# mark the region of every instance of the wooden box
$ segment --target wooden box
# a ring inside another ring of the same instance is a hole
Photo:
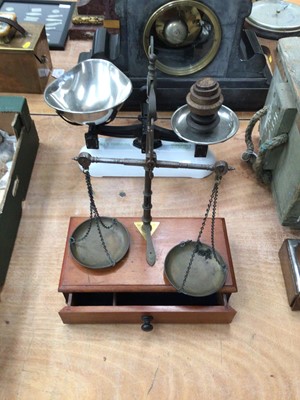
[[[64,323],[141,323],[144,331],[152,328],[151,323],[230,323],[237,312],[228,303],[230,295],[237,290],[233,267],[225,224],[225,220],[220,218],[216,219],[216,248],[228,266],[228,275],[224,287],[216,294],[206,297],[193,297],[184,295],[177,292],[164,276],[164,260],[169,250],[174,246],[183,241],[196,238],[202,221],[201,219],[167,218],[159,218],[160,225],[154,233],[153,238],[157,256],[156,264],[151,268],[145,260],[146,250],[146,244],[145,240],[134,225],[136,218],[120,218],[119,221],[125,225],[130,235],[131,241],[129,251],[123,260],[114,267],[103,270],[92,270],[84,267],[77,263],[70,253],[69,240],[73,231],[86,218],[72,217],[70,221],[58,291],[64,294],[67,304],[59,313]],[[204,231],[203,241],[210,245],[210,220],[208,220],[207,231]]]
[[[9,44],[0,44],[0,91],[12,93],[43,93],[48,81],[52,67],[48,42],[47,41],[44,25],[33,23],[22,23],[22,27],[29,33],[24,37],[18,32]]]
[[[30,116],[26,99],[19,96],[0,96],[0,129],[15,137],[15,150],[12,161],[11,168],[7,173],[8,177],[6,186],[0,190],[0,284],[0,288],[4,284],[20,221],[22,213],[22,203],[26,196],[27,191],[38,147],[39,141],[35,125]]]

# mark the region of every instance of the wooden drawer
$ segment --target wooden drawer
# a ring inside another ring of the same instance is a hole
[[[157,292],[139,293],[122,293],[73,293],[66,295],[67,305],[58,313],[64,323],[71,324],[112,323],[142,323],[145,317],[150,317],[151,323],[230,323],[237,312],[228,305],[228,296],[224,294],[219,293],[203,298],[195,298],[177,293],[161,293]]]

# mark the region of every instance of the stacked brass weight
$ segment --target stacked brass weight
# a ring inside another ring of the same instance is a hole
[[[190,91],[185,98],[190,112],[187,118],[187,122],[188,126],[201,132],[210,132],[213,128],[217,126],[220,120],[218,113],[218,111],[222,105],[224,99],[218,82],[214,79],[210,77],[205,77],[195,82],[190,89]]]

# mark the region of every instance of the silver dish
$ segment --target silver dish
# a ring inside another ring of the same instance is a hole
[[[221,107],[218,111],[218,115],[220,119],[218,125],[208,132],[199,132],[188,125],[187,117],[190,113],[189,106],[185,104],[174,112],[171,118],[171,122],[172,128],[176,135],[182,139],[189,142],[201,145],[207,145],[220,143],[229,139],[237,133],[239,126],[239,121],[235,113],[227,107],[223,105]]]
[[[129,78],[112,63],[106,60],[100,59],[90,59],[80,63],[47,86],[44,93],[44,98],[46,102],[51,108],[55,109],[58,114],[69,122],[82,125],[87,124],[101,124],[105,123],[110,119],[114,112],[119,110],[123,104],[132,92],[132,84]]]

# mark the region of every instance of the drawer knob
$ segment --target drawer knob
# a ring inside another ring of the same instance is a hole
[[[153,319],[153,317],[151,316],[142,316],[142,318],[141,318],[143,323],[142,324],[141,329],[146,332],[149,332],[153,330],[153,324],[152,326],[151,322]]]

